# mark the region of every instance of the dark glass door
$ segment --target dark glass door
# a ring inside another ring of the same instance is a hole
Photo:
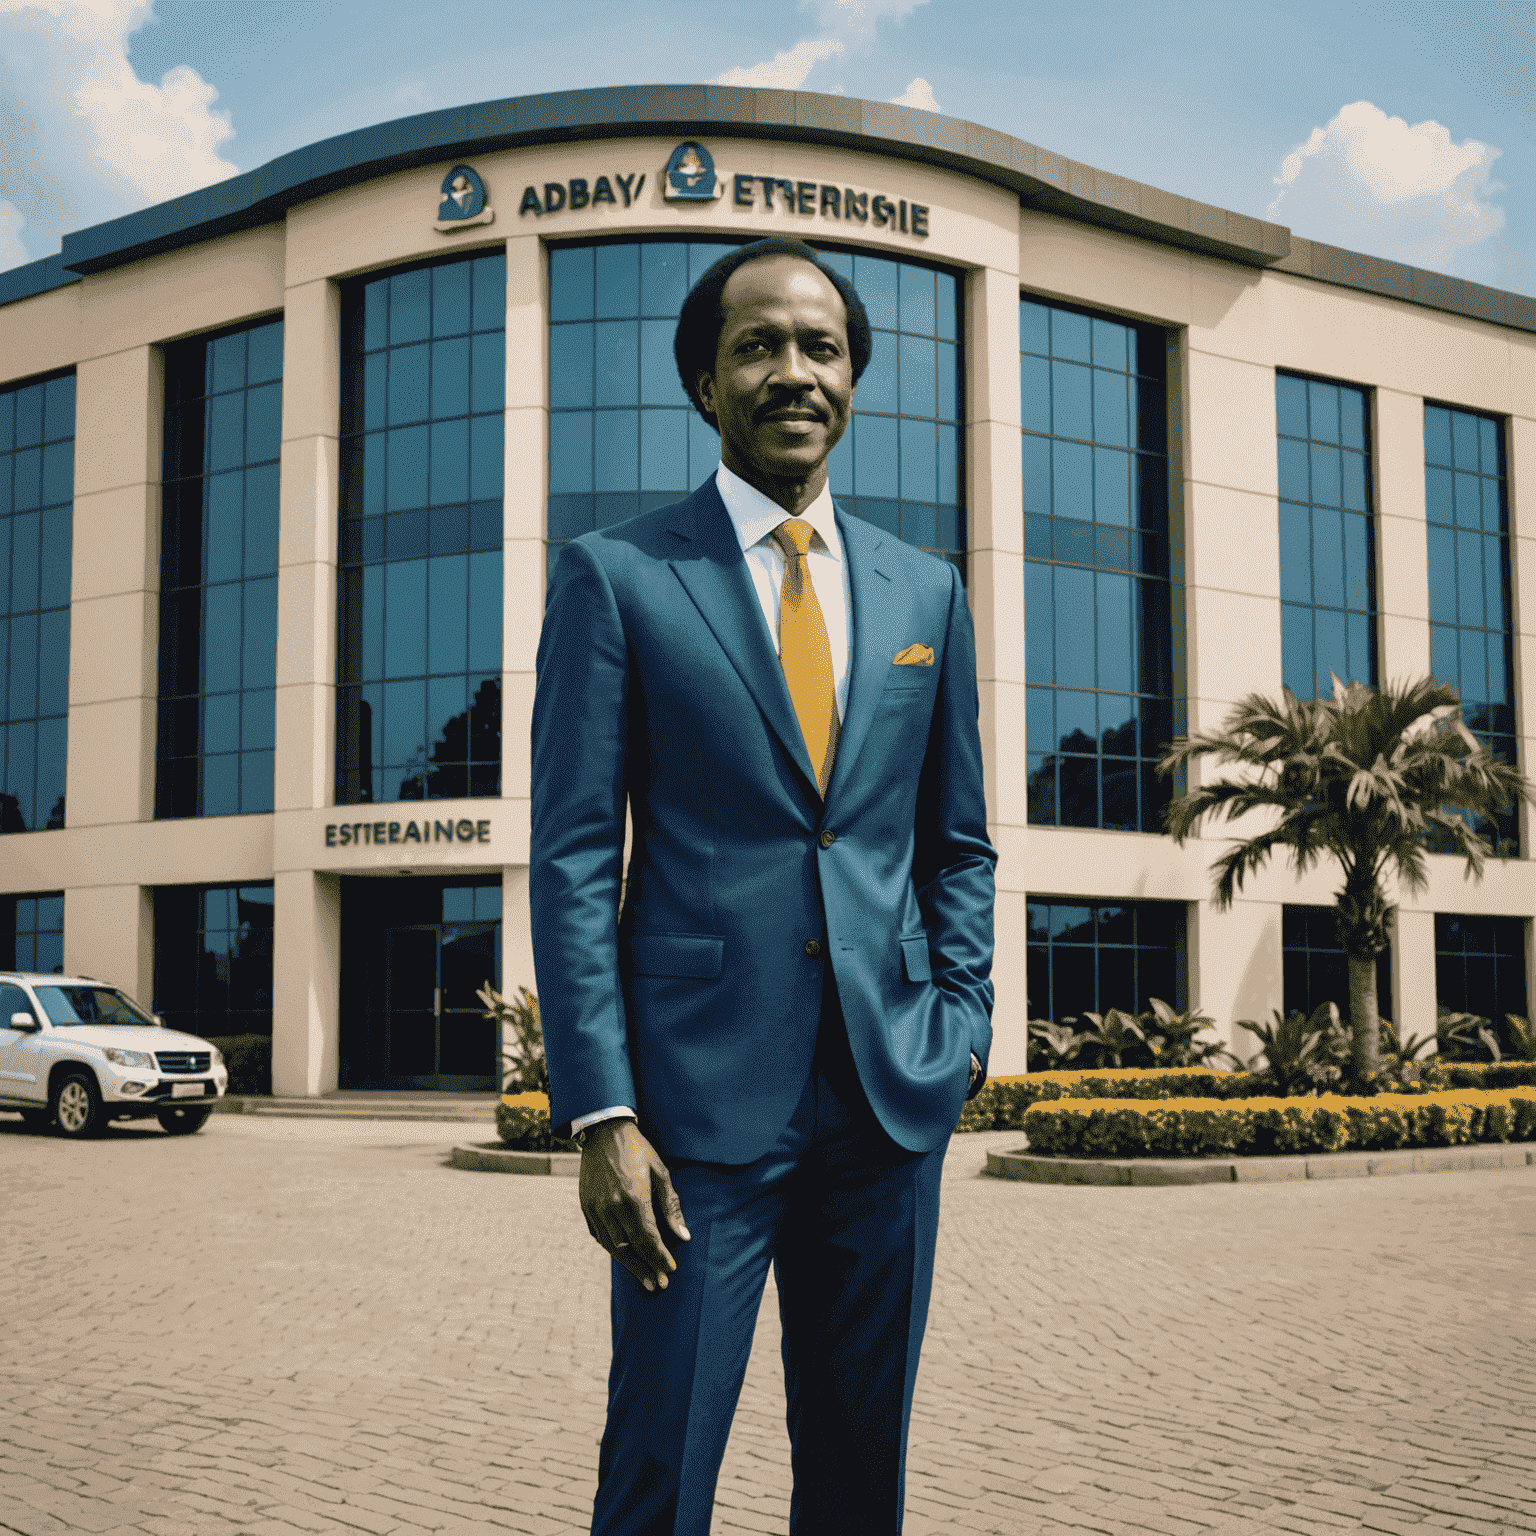
[[[389,1086],[452,1091],[494,1091],[500,1084],[497,1025],[481,1016],[484,1010],[475,992],[485,984],[499,984],[499,924],[492,921],[394,927],[385,933],[385,1053]]]

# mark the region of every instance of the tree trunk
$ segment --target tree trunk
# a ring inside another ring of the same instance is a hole
[[[1375,956],[1349,953],[1347,959],[1352,1039],[1351,1061],[1352,1091],[1372,1091],[1380,1065],[1380,1037]]]

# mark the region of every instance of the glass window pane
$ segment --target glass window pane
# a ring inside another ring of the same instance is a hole
[[[1302,439],[1307,438],[1307,390],[1305,381],[1286,374],[1277,374],[1276,389],[1278,431],[1282,435]]]
[[[557,247],[550,250],[550,318],[552,322],[593,319],[594,247]]]
[[[937,414],[935,371],[935,343],[929,338],[904,335],[899,340],[900,401],[899,410],[905,415],[932,417]]]
[[[470,342],[467,336],[434,341],[431,347],[431,375],[430,412],[433,417],[440,418],[467,414],[470,408]]]
[[[411,272],[398,274],[389,280],[390,299],[389,345],[394,346],[426,339],[430,331],[429,301],[430,270],[418,269]]]
[[[638,315],[639,297],[639,246],[632,244],[599,246],[595,248],[595,314],[598,319],[632,317]]]

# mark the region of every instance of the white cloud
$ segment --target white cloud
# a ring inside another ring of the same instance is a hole
[[[26,263],[31,258],[19,236],[25,222],[20,212],[8,201],[0,200],[0,272]]]
[[[715,77],[713,84],[795,90],[802,85],[815,64],[843,52],[844,44],[833,38],[803,39],[791,49],[776,54],[772,59],[750,66],[737,66]]]
[[[890,99],[892,103],[937,113],[941,113],[942,109],[936,99],[931,85],[924,77],[914,77],[902,94]]]
[[[8,109],[34,128],[20,153],[9,151],[0,163],[0,195],[13,200],[32,227],[57,237],[66,218],[100,218],[186,193],[237,173],[237,166],[220,155],[220,146],[235,133],[228,113],[214,109],[218,91],[186,64],[168,69],[157,86],[139,79],[127,57],[130,34],[153,18],[152,0],[0,0],[0,69],[7,81]]]
[[[813,12],[825,35],[803,39],[792,48],[778,53],[773,58],[754,65],[734,67],[713,78],[716,84],[799,90],[816,64],[847,52],[864,53],[872,46],[879,23],[888,19],[901,20],[928,0],[800,0],[800,9]],[[842,94],[842,85],[833,88],[833,94]]]
[[[1411,126],[1364,100],[1342,107],[1325,128],[1314,128],[1307,140],[1286,156],[1273,183],[1280,189],[1267,210],[1269,217],[1283,219],[1297,234],[1428,268],[1442,268],[1461,250],[1496,234],[1504,224],[1504,210],[1486,199],[1503,188],[1490,180],[1490,169],[1501,150],[1471,139],[1454,144],[1448,128],[1430,119]]]
[[[801,8],[813,10],[824,28],[830,32],[838,32],[871,41],[879,23],[884,20],[901,20],[924,4],[928,0],[801,0]]]

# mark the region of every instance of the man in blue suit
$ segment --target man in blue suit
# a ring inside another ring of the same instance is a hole
[[[983,1081],[990,1036],[995,851],[987,838],[973,629],[956,569],[833,507],[825,461],[846,427],[872,338],[857,292],[799,241],[765,240],[723,256],[684,301],[674,350],[685,389],[721,438],[721,469],[685,501],[577,539],[561,551],[549,586],[533,712],[531,895],[534,957],[550,1073],[552,1123],[583,1141],[580,1200],[591,1234],[612,1256],[613,1358],[593,1536],[707,1536],[718,1476],[770,1262],[779,1293],[794,1478],[793,1536],[890,1536],[901,1529],[906,1433],[931,1284],[942,1156],[964,1100]],[[618,909],[627,802],[634,838],[622,913]]]

